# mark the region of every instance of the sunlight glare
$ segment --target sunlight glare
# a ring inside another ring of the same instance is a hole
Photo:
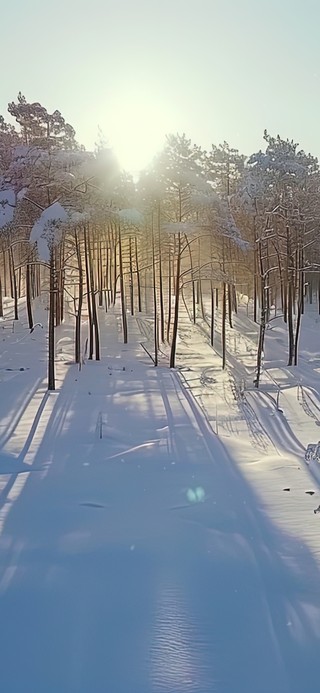
[[[108,105],[108,113],[104,129],[106,136],[118,159],[120,166],[133,174],[137,173],[147,166],[162,147],[165,141],[165,135],[172,130],[172,119],[162,103],[157,98],[153,98],[152,94],[130,90]]]

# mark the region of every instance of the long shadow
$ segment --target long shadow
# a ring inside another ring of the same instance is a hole
[[[285,446],[286,449],[294,454],[300,455],[304,455],[305,449],[304,447],[296,436],[287,420],[280,411],[273,410],[273,416],[268,418],[268,426],[267,435],[282,448]],[[257,391],[251,391],[245,396],[251,396],[254,402],[255,397],[270,400],[265,392],[255,390]],[[261,426],[264,428],[263,424],[260,419]]]
[[[16,401],[16,393],[13,393],[12,402],[12,418],[6,429],[0,435],[0,446],[3,447],[6,443],[12,436],[19,423],[32,400],[40,386],[43,382],[43,378],[37,378],[30,391],[30,386],[26,386],[25,390],[20,396],[20,400]],[[19,408],[19,402],[22,402],[21,406]],[[8,400],[6,400],[6,404],[9,404]]]
[[[307,548],[272,524],[260,502],[217,438],[190,393],[183,391],[174,374],[138,363],[122,373],[114,368],[109,376],[107,357],[102,364],[89,364],[81,375],[70,368],[51,416],[44,441],[35,457],[34,466],[40,468],[48,452],[52,459],[46,475],[31,475],[7,518],[0,545],[0,607],[5,628],[0,631],[3,690],[59,693],[100,693],[102,687],[118,693],[179,693],[240,693],[251,690],[257,693],[296,693],[312,690],[319,680],[320,664],[318,653],[320,617],[319,568]],[[168,427],[172,448],[142,445],[158,438],[160,427]],[[109,425],[101,441],[95,431],[96,416],[103,409]],[[199,503],[186,503],[186,490],[202,486],[206,497]],[[124,449],[121,432],[130,449],[128,455],[111,460],[112,455]],[[19,650],[19,668],[15,664]]]

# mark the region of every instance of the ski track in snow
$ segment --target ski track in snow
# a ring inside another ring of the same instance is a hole
[[[320,499],[305,494],[313,482],[303,464],[301,442],[290,437],[290,425],[266,394],[246,393],[244,401],[230,384],[230,376],[209,363],[202,335],[191,350],[190,339],[178,342],[181,365],[196,363],[195,353],[201,364],[179,373],[160,367],[155,370],[138,343],[141,338],[134,318],[129,320],[130,344],[124,347],[118,330],[119,316],[101,312],[103,356],[101,363],[87,363],[80,372],[68,363],[67,342],[62,339],[57,364],[57,392],[46,396],[38,357],[45,346],[45,334],[24,342],[24,365],[31,367],[13,381],[0,383],[8,395],[7,405],[1,398],[0,465],[1,532],[0,537],[0,656],[2,689],[7,693],[58,693],[180,693],[297,693],[313,691],[319,679],[320,604],[318,547],[319,519],[312,510]],[[279,448],[286,431],[290,454],[286,458]],[[6,338],[12,355],[15,335]],[[292,412],[303,409],[295,399]],[[182,322],[181,330],[196,333]],[[218,422],[219,438],[213,431]]]

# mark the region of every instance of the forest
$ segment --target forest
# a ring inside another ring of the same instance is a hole
[[[318,300],[320,313],[319,236],[320,210],[320,173],[317,158],[304,152],[295,141],[263,133],[264,149],[251,154],[243,154],[225,142],[206,151],[183,134],[168,134],[164,146],[138,178],[121,169],[103,134],[99,131],[94,151],[88,151],[76,141],[76,131],[57,110],[50,114],[40,103],[29,103],[20,91],[16,101],[8,104],[8,117],[0,116],[0,320],[3,315],[4,296],[13,298],[15,320],[19,319],[20,298],[26,301],[29,330],[34,330],[34,304],[41,295],[48,296],[48,390],[55,390],[55,330],[68,316],[74,323],[74,360],[80,367],[84,358],[100,360],[99,310],[109,311],[119,300],[124,344],[129,341],[128,314],[138,316],[152,346],[148,352],[155,366],[159,364],[159,355],[166,354],[169,368],[175,368],[179,319],[184,310],[193,323],[204,320],[212,346],[218,335],[221,345],[221,369],[226,368],[226,326],[232,327],[239,301],[246,301],[248,314],[259,325],[254,386],[259,387],[266,330],[275,317],[282,319],[287,329],[287,364],[293,366],[298,363],[301,320],[306,303]]]

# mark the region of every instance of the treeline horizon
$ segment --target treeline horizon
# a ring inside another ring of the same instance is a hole
[[[193,323],[203,319],[208,326],[212,348],[220,339],[222,368],[227,365],[226,326],[232,330],[239,295],[246,295],[253,305],[252,319],[259,325],[255,385],[259,386],[266,325],[274,312],[281,316],[288,329],[288,365],[297,365],[299,336],[306,295],[320,294],[319,282],[320,174],[317,158],[300,150],[294,141],[264,132],[265,149],[246,157],[225,142],[206,151],[182,134],[169,134],[163,149],[136,180],[119,166],[115,156],[100,134],[94,152],[89,152],[77,143],[74,129],[57,110],[50,114],[40,103],[29,103],[20,92],[16,101],[8,104],[8,112],[16,122],[16,127],[0,116],[0,318],[3,313],[3,294],[13,297],[15,320],[19,317],[19,298],[26,297],[29,328],[33,326],[33,302],[44,287],[49,288],[49,356],[48,387],[54,390],[54,328],[63,321],[66,302],[72,305],[75,329],[75,363],[81,363],[82,313],[84,303],[89,313],[88,358],[100,359],[99,310],[108,310],[120,296],[124,342],[128,340],[127,312],[143,314],[153,321],[153,359],[156,366],[161,343],[168,345],[170,366],[175,367],[179,316],[186,308]]]

